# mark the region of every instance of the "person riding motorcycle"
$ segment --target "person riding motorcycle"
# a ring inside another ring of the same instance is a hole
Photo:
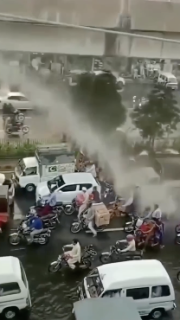
[[[57,203],[56,193],[55,192],[51,194],[45,199],[45,198],[41,200],[41,202],[45,201],[45,205],[41,207],[43,208],[38,212],[38,216],[42,218],[45,217],[47,218],[48,216],[51,217],[53,209],[53,207],[55,207]]]
[[[97,236],[97,232],[94,228],[94,222],[95,214],[95,210],[94,210],[92,202],[91,201],[88,205],[88,209],[86,214],[85,214],[82,216],[86,219],[86,223],[89,229],[93,234],[93,237]]]
[[[162,212],[158,204],[155,204],[154,207],[154,211],[153,211],[151,216],[152,218],[152,220],[154,220],[156,224],[156,227],[155,232],[159,234],[159,243],[161,248],[163,248],[164,247],[163,242],[164,225],[161,219],[162,217]]]
[[[135,188],[134,188],[130,197],[122,207],[124,207],[126,211],[127,208],[128,213],[133,214],[131,215],[136,215],[136,213],[140,211],[140,190],[139,186],[135,186]]]
[[[126,240],[128,244],[126,248],[122,250],[121,249],[121,253],[128,252],[132,252],[136,251],[136,244],[134,238],[134,236],[130,234],[128,236],[127,234]]]
[[[72,247],[72,250],[71,251],[67,251],[65,254],[67,257],[68,258],[67,261],[68,264],[71,269],[75,269],[75,263],[79,262],[80,264],[81,260],[81,246],[78,240],[79,239],[73,239],[73,241],[72,245],[67,245]]]
[[[34,238],[34,236],[42,232],[43,228],[43,223],[39,216],[35,216],[31,218],[27,221],[27,227],[31,229],[32,230],[30,234],[30,240],[27,242],[30,244],[33,242]]]
[[[100,197],[100,193],[98,191],[96,186],[94,186],[93,189],[91,196],[92,194],[92,198],[93,202],[98,203],[102,202],[101,201]]]
[[[86,188],[84,186],[82,189],[82,202],[79,208],[78,217],[79,220],[81,215],[82,213],[82,212],[86,210],[89,200],[89,194]]]

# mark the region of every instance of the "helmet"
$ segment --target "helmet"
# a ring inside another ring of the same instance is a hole
[[[86,186],[85,188],[84,186],[82,189],[83,192],[86,192],[87,190]]]
[[[128,236],[127,234],[126,240],[129,242],[133,240],[134,240],[134,236],[130,234]]]

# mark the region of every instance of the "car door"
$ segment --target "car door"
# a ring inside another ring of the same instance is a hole
[[[73,199],[74,199],[79,191],[79,186],[76,184],[70,184],[72,185],[67,185],[60,187],[57,191],[57,198],[58,202],[62,202],[66,204],[67,204],[71,203]]]
[[[15,108],[19,109],[20,104],[20,100],[18,99],[21,97],[14,95],[10,95],[12,96],[9,96],[7,100],[8,100],[8,102],[12,104]]]
[[[20,96],[19,98],[20,102],[19,106],[21,106],[19,108],[23,111],[24,110],[28,110],[32,109],[32,106],[29,100],[24,96]]]
[[[138,311],[141,316],[145,316],[149,314],[149,307],[150,297],[149,299],[150,293],[150,288],[147,286],[141,286],[139,287],[122,289],[121,294],[122,297],[132,297],[135,302],[137,306]]]

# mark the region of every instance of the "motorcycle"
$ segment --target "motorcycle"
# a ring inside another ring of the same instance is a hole
[[[108,252],[102,252],[99,258],[101,263],[104,264],[121,261],[134,260],[141,260],[143,256],[143,251],[138,250],[140,251],[130,252],[121,252],[121,248],[120,250],[119,245],[122,242],[126,242],[123,240],[121,241],[117,241],[116,244],[110,247],[110,251]]]
[[[75,200],[74,198],[71,204],[64,205],[64,214],[68,216],[70,216],[74,214],[76,211],[77,213],[79,209],[76,202],[76,198]]]
[[[83,269],[87,269],[91,267],[91,263],[93,259],[97,254],[97,253],[94,248],[93,245],[89,245],[84,248],[83,253],[81,258],[81,262],[75,264],[77,268]],[[70,247],[70,245],[66,245],[61,249],[63,250],[63,254],[61,255],[59,255],[58,259],[49,264],[48,269],[49,273],[55,273],[59,271],[63,268],[69,268],[69,266],[67,262],[68,258],[68,257],[65,253],[65,249]]]
[[[46,204],[39,203],[39,204],[35,206],[31,206],[29,209],[29,214],[37,214],[37,216],[39,212],[40,214],[43,209],[45,205]],[[55,205],[52,209],[52,213],[51,211],[52,214],[57,214],[60,219],[62,213],[64,210],[64,206],[60,204],[57,204],[59,205]]]
[[[124,232],[127,233],[134,233],[136,229],[138,229],[143,223],[145,221],[137,216],[131,215],[130,218],[131,216],[131,221],[125,222],[124,226],[123,229],[124,227]]]
[[[73,222],[70,227],[70,231],[71,233],[76,234],[83,230],[87,231],[88,229],[86,222],[86,219],[82,216],[81,216],[80,220]],[[99,232],[103,232],[103,231],[105,227],[102,226],[98,227],[95,226],[96,231]]]
[[[180,281],[180,271],[178,271],[176,276],[178,281],[179,283]]]
[[[178,224],[177,226],[176,224],[175,231],[176,234],[175,239],[175,243],[179,245],[180,245],[180,224]]]
[[[27,226],[25,222],[24,222],[22,223],[21,223],[17,230],[17,232],[10,234],[8,240],[10,245],[16,246],[20,244],[22,242],[28,243],[30,232],[31,234],[31,230],[27,228]],[[36,244],[44,245],[48,243],[51,235],[51,230],[49,229],[43,229],[41,233],[34,236],[33,244],[34,243],[38,243]]]
[[[43,223],[43,227],[46,228],[50,228],[48,229],[54,230],[56,228],[57,224],[60,224],[59,218],[57,213],[53,214],[51,215],[53,216],[48,216],[50,215],[40,217]],[[23,221],[27,221],[35,215],[37,215],[36,210],[33,214],[31,210],[31,213],[30,213],[26,215],[26,219]]]

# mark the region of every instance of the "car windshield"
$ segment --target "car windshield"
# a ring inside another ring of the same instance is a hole
[[[99,274],[98,269],[94,269],[86,278],[86,282],[90,296],[91,298],[95,298],[100,296],[104,290],[100,275]]]
[[[61,175],[47,182],[47,185],[51,193],[53,192],[58,188],[64,185],[65,183],[62,176]]]

